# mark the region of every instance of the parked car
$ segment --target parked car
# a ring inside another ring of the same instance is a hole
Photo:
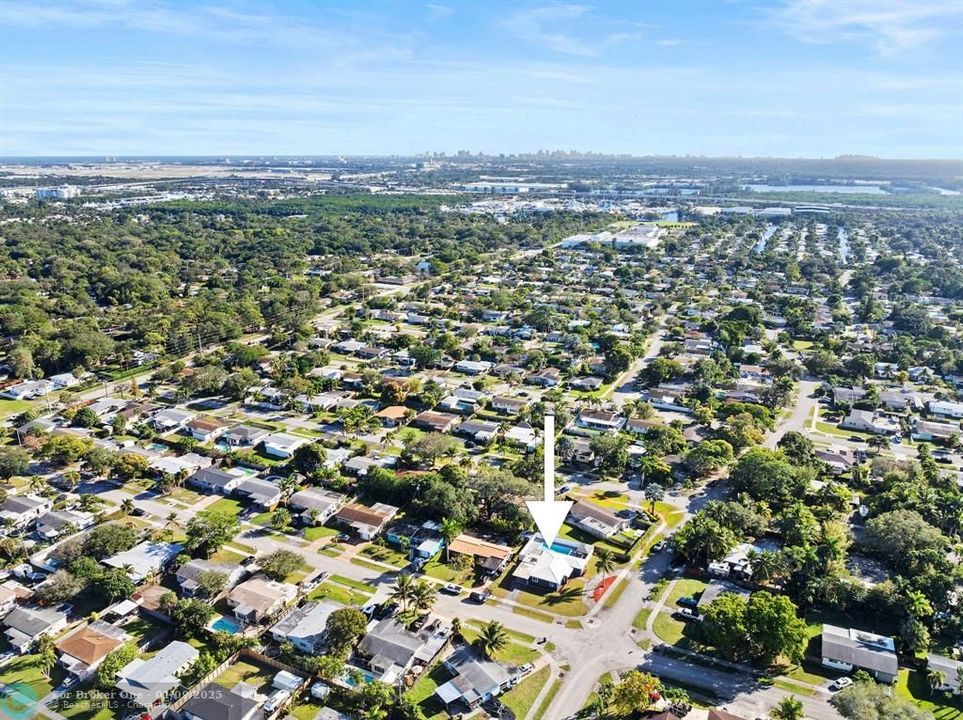
[[[481,604],[485,603],[489,597],[489,593],[480,591],[474,591],[470,593],[469,599],[473,602]]]
[[[689,608],[694,609],[698,607],[698,600],[691,596],[684,596],[677,599],[677,604],[685,608]]]
[[[665,550],[668,546],[666,540],[661,540],[655,544],[652,548],[653,552],[661,552]]]
[[[456,584],[452,583],[448,583],[442,587],[441,592],[452,595],[456,595],[460,594],[461,590],[460,586]]]
[[[841,677],[836,680],[830,685],[830,689],[836,691],[841,690],[853,685],[853,680],[849,677]]]
[[[520,673],[524,675],[530,674],[534,669],[534,665],[531,663],[524,663],[519,669]]]
[[[672,614],[672,617],[683,622],[699,621],[701,619],[693,609],[689,608],[682,608]]]

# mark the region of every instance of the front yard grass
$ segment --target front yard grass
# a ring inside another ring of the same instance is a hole
[[[922,709],[932,713],[936,720],[957,720],[963,717],[963,707],[953,705],[946,695],[933,693],[924,674],[918,671],[911,671],[907,669],[901,669],[896,683],[894,687],[894,694],[915,704]]]
[[[276,671],[268,666],[245,659],[237,662],[227,667],[215,680],[218,685],[229,689],[234,687],[239,682],[243,681],[252,685],[262,691],[271,683]]]
[[[516,718],[524,718],[538,696],[542,688],[548,681],[551,675],[551,668],[546,666],[525,678],[512,689],[501,696],[501,700],[514,714]]]
[[[390,547],[374,544],[369,544],[362,549],[360,554],[378,561],[392,565],[399,568],[405,568],[409,563],[408,557],[403,553]]]
[[[509,630],[508,634],[511,639],[501,650],[496,653],[495,660],[516,665],[532,662],[538,657],[538,652],[527,643],[518,640]],[[472,643],[480,636],[480,629],[465,622],[462,627],[462,635],[466,642]]]
[[[236,517],[241,513],[243,507],[240,501],[234,498],[224,497],[219,499],[206,508],[205,513],[215,512],[231,514]]]

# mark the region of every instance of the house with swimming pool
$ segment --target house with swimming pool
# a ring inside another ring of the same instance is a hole
[[[571,578],[583,575],[594,551],[593,546],[571,540],[559,538],[549,547],[539,533],[534,533],[519,553],[519,563],[512,573],[512,577],[516,584],[526,585],[556,591],[562,588]]]

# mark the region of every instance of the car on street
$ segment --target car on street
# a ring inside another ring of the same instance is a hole
[[[480,604],[484,604],[487,600],[489,596],[488,592],[479,591],[475,591],[470,593],[469,598],[470,601]]]
[[[448,583],[442,587],[441,591],[446,594],[455,595],[460,594],[461,590],[460,586],[456,584],[452,583]]]

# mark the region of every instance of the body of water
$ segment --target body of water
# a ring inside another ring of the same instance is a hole
[[[848,262],[849,253],[848,232],[843,228],[839,228],[838,233],[839,252],[843,263]]]
[[[228,617],[222,616],[211,625],[211,628],[216,631],[225,632],[231,634],[236,634],[241,632],[241,627],[236,621]]]
[[[869,185],[789,185],[777,186],[765,184],[747,184],[742,187],[753,192],[765,193],[788,192],[823,192],[830,193],[883,195],[888,194],[882,187]]]
[[[774,235],[777,229],[777,226],[769,224],[754,247],[754,252],[759,253],[764,251],[768,240]]]

